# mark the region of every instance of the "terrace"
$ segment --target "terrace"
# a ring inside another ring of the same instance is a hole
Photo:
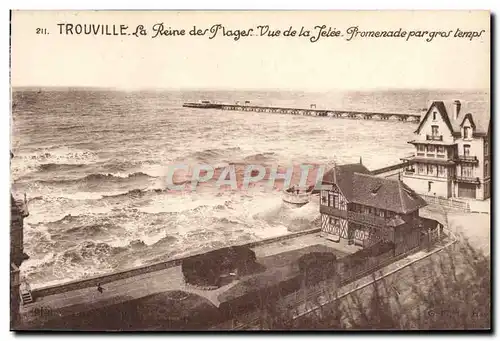
[[[380,217],[375,215],[352,211],[342,210],[330,206],[320,205],[320,213],[324,213],[333,216],[349,220],[351,222],[362,224],[366,224],[377,227],[382,226],[386,226],[390,223],[392,219]]]
[[[103,284],[104,291],[100,294],[95,286],[71,290],[65,290],[45,296],[37,297],[36,302],[20,307],[24,329],[63,329],[96,330],[129,329],[140,324],[140,328],[156,328],[152,320],[159,320],[158,316],[150,317],[151,321],[144,321],[137,317],[153,310],[161,311],[162,319],[169,319],[167,324],[175,328],[176,323],[183,323],[190,319],[189,325],[195,326],[201,317],[193,317],[199,313],[217,319],[221,311],[225,312],[233,306],[232,301],[254,301],[259,290],[264,290],[289,282],[295,282],[299,272],[297,261],[301,256],[313,252],[329,252],[335,254],[338,260],[357,251],[359,247],[342,243],[336,243],[321,237],[320,233],[315,232],[284,240],[279,240],[251,248],[256,254],[259,271],[242,277],[214,290],[202,290],[185,283],[181,267],[177,265],[169,268],[122,279]],[[109,314],[116,315],[116,322]],[[187,316],[185,311],[191,311],[191,315]]]
[[[480,184],[480,180],[479,177],[465,176],[455,176],[454,179],[457,182],[475,184]]]
[[[456,159],[457,162],[465,163],[469,163],[478,164],[479,162],[478,158],[476,156],[462,155],[458,155]]]

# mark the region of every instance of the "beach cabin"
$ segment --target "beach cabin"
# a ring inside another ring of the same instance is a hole
[[[321,230],[325,238],[338,242],[342,239],[347,240],[348,244],[355,244],[363,247],[367,247],[382,241],[392,242],[395,246],[395,255],[402,254],[419,246],[423,238],[419,209],[427,205],[421,197],[401,181],[373,176],[365,166],[360,163],[335,166],[325,174],[322,183],[327,189],[322,189],[320,196]]]

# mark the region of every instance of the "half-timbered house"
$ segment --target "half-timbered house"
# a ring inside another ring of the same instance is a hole
[[[320,207],[322,232],[325,237],[334,241],[338,241],[342,238],[347,240],[349,244],[355,244],[365,247],[381,241],[389,241],[395,243],[395,254],[401,254],[418,246],[421,239],[421,220],[419,216],[419,209],[426,206],[426,202],[417,194],[401,181],[373,176],[365,166],[360,163],[335,166],[323,176],[323,188],[320,195]]]

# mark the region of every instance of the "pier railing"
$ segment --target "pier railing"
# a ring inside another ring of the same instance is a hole
[[[416,123],[420,122],[421,114],[409,113],[395,113],[364,111],[360,111],[332,109],[316,109],[316,107],[306,108],[277,107],[262,105],[250,105],[250,103],[245,102],[245,104],[214,103],[206,104],[183,103],[185,107],[191,107],[199,109],[216,109],[234,111],[248,111],[265,113],[278,114],[300,115],[305,116],[338,118],[359,119],[374,120],[372,119],[385,120],[396,119],[405,122],[412,122]]]

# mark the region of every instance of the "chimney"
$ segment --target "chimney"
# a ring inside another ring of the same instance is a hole
[[[336,185],[337,184],[336,169],[336,162],[334,162],[333,165],[333,181]]]
[[[459,100],[455,100],[453,104],[454,110],[454,119],[457,119],[459,115],[461,106],[461,104]]]

